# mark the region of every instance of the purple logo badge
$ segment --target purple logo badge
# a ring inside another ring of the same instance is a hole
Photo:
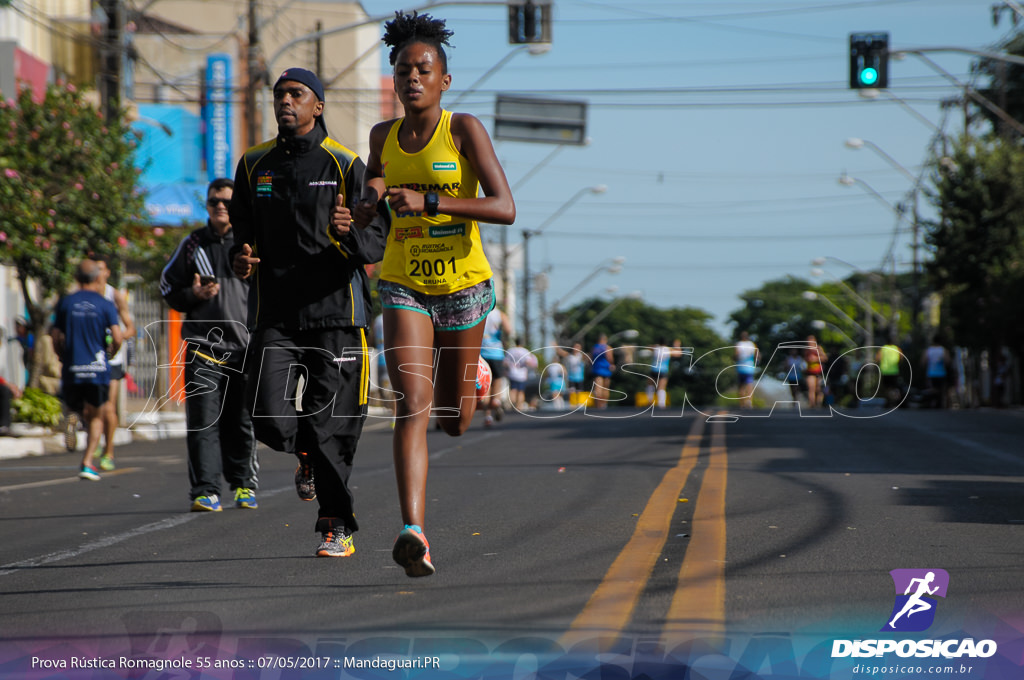
[[[895,602],[887,624],[880,631],[920,632],[928,629],[934,621],[937,602],[936,597],[945,597],[949,582],[949,575],[944,569],[895,569],[890,572],[895,588]]]

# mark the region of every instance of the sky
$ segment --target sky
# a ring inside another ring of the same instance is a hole
[[[740,0],[688,1],[554,0],[551,51],[535,56],[520,50],[484,82],[467,92],[487,71],[510,55],[505,7],[438,5],[426,11],[445,20],[455,33],[448,63],[454,81],[445,105],[478,116],[493,134],[495,96],[499,93],[587,101],[587,145],[559,150],[544,144],[495,141],[496,152],[515,191],[518,215],[508,242],[520,244],[523,230],[545,227],[529,244],[530,269],[548,273],[547,301],[569,306],[591,296],[641,295],[644,302],[660,308],[697,307],[713,315],[712,327],[731,338],[728,314],[744,305],[738,296],[771,280],[792,276],[818,281],[880,267],[891,251],[898,272],[911,269],[913,235],[908,221],[896,222],[895,205],[906,200],[913,183],[930,155],[937,128],[953,138],[963,132],[962,109],[941,104],[960,97],[970,79],[971,54],[927,48],[991,50],[1013,30],[1011,8],[1003,10],[998,26],[993,21],[993,0]],[[871,100],[848,88],[848,41],[850,32],[889,31],[892,51],[921,49],[932,64],[913,54],[890,62],[888,91]],[[398,9],[393,0],[363,0],[370,15],[384,15]],[[600,269],[615,257],[626,258],[618,275]],[[821,277],[811,275],[815,258],[827,258]],[[498,241],[498,227],[484,226],[485,240]],[[935,214],[923,197],[918,206],[924,219]],[[849,138],[868,140],[860,150],[846,147]],[[843,173],[856,180],[849,187],[837,181]],[[608,189],[599,195],[584,190],[599,185]]]

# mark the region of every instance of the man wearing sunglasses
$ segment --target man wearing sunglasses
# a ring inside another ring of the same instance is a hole
[[[177,248],[161,275],[161,294],[172,308],[187,315],[182,327],[184,355],[175,360],[184,363],[184,375],[191,510],[197,512],[221,511],[221,475],[229,483],[236,508],[255,509],[258,465],[254,432],[245,397],[243,365],[249,338],[246,326],[249,282],[233,275],[229,253],[235,241],[228,211],[234,188],[233,180],[219,177],[208,185],[206,206],[209,218],[207,224],[188,235]]]

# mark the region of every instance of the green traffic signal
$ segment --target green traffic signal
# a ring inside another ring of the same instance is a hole
[[[868,67],[861,70],[859,78],[861,83],[868,86],[874,85],[878,79],[878,71],[874,68]]]
[[[881,89],[888,88],[889,33],[885,32],[859,32],[850,34],[850,49],[849,88],[856,89],[876,88]]]

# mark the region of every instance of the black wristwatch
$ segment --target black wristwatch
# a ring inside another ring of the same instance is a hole
[[[438,192],[430,191],[425,193],[424,204],[424,211],[427,216],[434,217],[438,215],[439,201],[439,197],[437,193]]]

